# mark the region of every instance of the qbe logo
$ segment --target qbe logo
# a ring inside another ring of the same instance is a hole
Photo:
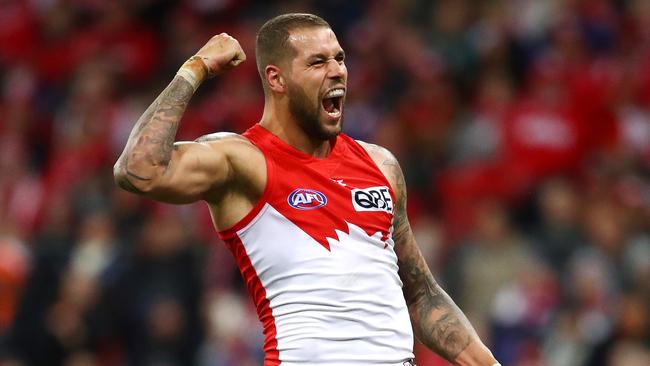
[[[393,213],[393,202],[387,186],[379,186],[377,187],[371,187],[363,189],[354,189],[351,191],[352,195],[352,202],[356,211],[384,211],[389,213]]]
[[[294,208],[301,210],[309,210],[318,208],[327,205],[327,197],[322,193],[318,191],[309,189],[299,188],[290,193],[287,199],[289,205]]]

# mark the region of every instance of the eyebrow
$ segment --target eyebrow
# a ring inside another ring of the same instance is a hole
[[[329,58],[325,55],[321,53],[316,53],[318,54],[313,54],[308,57],[308,59],[325,59]],[[345,53],[343,50],[339,50],[334,57],[335,58],[341,56],[345,57]]]

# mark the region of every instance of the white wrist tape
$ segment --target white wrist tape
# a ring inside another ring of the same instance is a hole
[[[182,68],[180,69],[179,69],[176,75],[180,76],[181,77],[190,83],[195,92],[202,82],[202,80],[190,69],[186,68]]]
[[[203,61],[200,56],[193,56],[186,61],[177,72],[176,74],[184,79],[190,83],[195,92],[206,77],[208,73],[207,67]]]

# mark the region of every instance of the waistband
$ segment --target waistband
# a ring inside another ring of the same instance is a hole
[[[390,363],[389,365],[392,366],[417,366],[414,360],[415,359],[407,359],[405,360],[400,362],[396,364]],[[285,362],[281,362],[281,366],[303,366],[307,364],[301,363]],[[340,363],[335,363],[337,364],[332,364],[338,366],[343,364]],[[388,364],[381,363],[383,364],[381,365],[388,365]]]

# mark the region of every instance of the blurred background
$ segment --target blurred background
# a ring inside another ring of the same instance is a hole
[[[227,31],[241,42],[250,60],[232,72],[204,84],[190,104],[179,132],[179,141],[216,131],[242,132],[260,118],[264,99],[253,59],[254,33],[265,20],[282,12],[315,12],[330,22],[346,52],[350,77],[344,129],[349,135],[388,147],[400,159],[409,187],[409,214],[417,239],[436,277],[457,301],[504,366],[650,366],[650,0],[389,0],[277,1],[225,0],[0,0],[0,364],[7,366],[180,365],[221,366],[261,365],[261,326],[232,258],[215,234],[205,205],[172,206],[156,204],[115,188],[111,170],[135,121],[175,74],[176,69],[214,34]],[[439,366],[448,364],[417,345],[417,364]]]

